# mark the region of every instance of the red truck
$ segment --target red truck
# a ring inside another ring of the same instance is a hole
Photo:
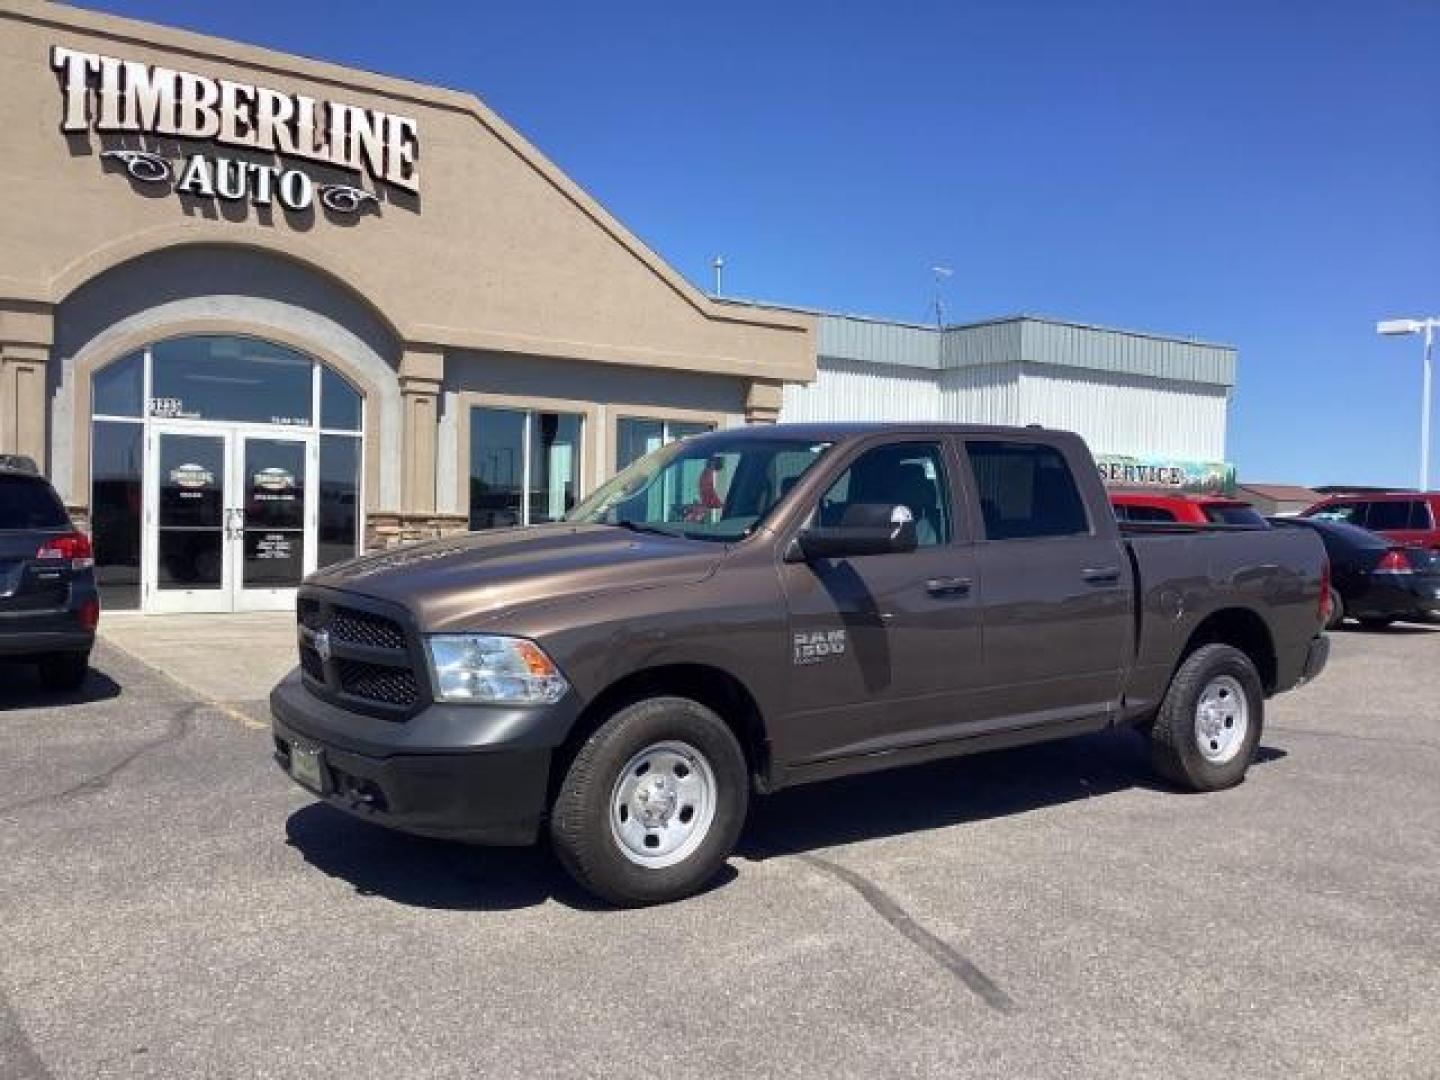
[[[1303,517],[1334,521],[1360,527],[1400,544],[1440,550],[1440,492],[1419,492],[1409,491],[1338,495],[1332,495],[1302,512]]]
[[[1266,527],[1266,520],[1255,508],[1240,500],[1220,496],[1167,492],[1139,491],[1111,491],[1109,498],[1117,519],[1123,522],[1240,525]]]

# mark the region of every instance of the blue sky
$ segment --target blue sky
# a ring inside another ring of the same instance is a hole
[[[477,93],[684,274],[708,288],[711,256],[725,254],[727,293],[912,320],[928,317],[934,264],[955,268],[944,294],[948,318],[958,321],[1023,311],[1229,342],[1241,350],[1228,453],[1249,480],[1414,484],[1418,457],[1420,342],[1375,337],[1377,317],[1440,314],[1440,7],[1432,0],[1210,0],[1206,3],[1031,0],[972,2],[490,3],[398,2],[194,4],[193,0],[119,0],[90,6]]]

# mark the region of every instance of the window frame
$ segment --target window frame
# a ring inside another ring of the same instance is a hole
[[[824,462],[822,468],[812,468],[799,481],[802,489],[790,507],[782,510],[783,501],[774,509],[780,513],[769,522],[780,539],[776,547],[777,552],[787,551],[799,533],[813,522],[822,498],[862,455],[881,446],[903,443],[918,443],[939,446],[947,477],[947,495],[950,501],[951,523],[949,542],[919,548],[909,554],[946,551],[978,542],[969,468],[953,439],[946,434],[878,432],[848,442],[839,440],[829,453],[831,460]],[[886,556],[866,556],[865,558],[882,558]]]
[[[969,495],[969,513],[973,520],[977,543],[1025,543],[1092,540],[1101,535],[1101,525],[1094,512],[1091,496],[1081,478],[1073,448],[1057,442],[1009,434],[977,432],[958,434],[954,437],[956,452],[963,463]],[[1037,447],[1052,451],[1060,457],[1068,470],[1086,520],[1087,529],[1082,532],[1033,536],[991,538],[986,528],[979,486],[969,448],[971,442]],[[1102,496],[1107,507],[1112,505],[1102,487]],[[1112,511],[1109,516],[1118,530],[1118,521]],[[1096,473],[1096,485],[1100,479]]]
[[[609,407],[609,415],[606,427],[607,450],[605,455],[606,465],[605,480],[617,473],[623,468],[619,460],[620,438],[620,424],[626,420],[658,422],[663,425],[662,432],[663,446],[674,440],[667,437],[669,426],[673,424],[709,424],[711,431],[719,431],[731,426],[731,417],[723,412],[672,407],[657,407],[616,404]]]
[[[575,468],[577,507],[595,488],[590,467],[595,458],[595,442],[600,406],[592,402],[529,396],[501,395],[462,390],[457,395],[456,481],[458,514],[464,516],[468,528],[471,514],[470,493],[471,480],[470,465],[473,413],[477,409],[517,412],[525,415],[522,437],[523,455],[521,513],[519,527],[528,527],[530,515],[530,481],[533,416],[538,413],[554,413],[577,416],[580,421],[577,462]]]

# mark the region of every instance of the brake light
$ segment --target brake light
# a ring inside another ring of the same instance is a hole
[[[1407,553],[1402,549],[1396,548],[1387,551],[1377,564],[1373,572],[1377,573],[1410,574],[1415,571]]]
[[[1323,562],[1322,574],[1320,579],[1319,612],[1319,619],[1322,627],[1327,625],[1333,613],[1332,596],[1332,579],[1330,562],[1327,557]]]
[[[94,566],[93,549],[89,538],[85,533],[75,532],[49,538],[39,549],[36,554],[36,559],[55,560],[66,560],[72,569],[77,570],[87,569]]]

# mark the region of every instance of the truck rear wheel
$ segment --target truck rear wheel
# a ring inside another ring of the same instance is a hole
[[[736,845],[748,805],[748,774],[743,753],[733,734],[717,714],[699,703],[674,696],[642,700],[617,712],[584,743],[570,765],[552,807],[550,831],[561,864],[585,889],[618,906],[640,906],[676,900],[700,890],[715,874]]]
[[[1263,725],[1264,690],[1256,667],[1246,654],[1229,645],[1213,644],[1200,647],[1186,659],[1175,674],[1150,733],[1151,762],[1159,773],[1177,785],[1193,791],[1212,791],[1234,786],[1242,781],[1259,744]]]

